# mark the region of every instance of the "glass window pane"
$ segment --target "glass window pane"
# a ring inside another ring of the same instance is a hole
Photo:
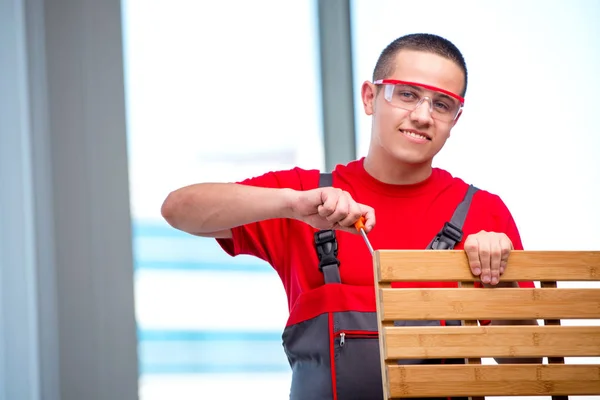
[[[227,256],[212,239],[199,238],[176,231],[161,220],[160,207],[168,192],[182,186],[203,181],[233,181],[275,170],[297,166],[322,169],[324,165],[321,127],[316,12],[313,1],[283,2],[277,0],[200,2],[193,0],[124,0],[123,8],[131,200],[134,228],[136,314],[139,330],[140,400],[223,398],[223,390],[244,390],[236,396],[248,399],[280,399],[289,397],[290,370],[280,341],[288,312],[283,286],[270,266],[254,258]],[[224,295],[224,290],[237,296]]]

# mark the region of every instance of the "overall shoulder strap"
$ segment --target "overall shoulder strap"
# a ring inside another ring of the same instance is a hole
[[[321,173],[319,179],[319,187],[326,187],[333,186],[333,180],[332,173]]]
[[[337,257],[338,251],[338,246],[336,238],[336,234],[334,230],[322,230],[314,233],[314,241],[319,261],[319,270],[323,273],[325,283],[341,283],[339,268],[340,263]],[[319,180],[319,187],[333,186],[333,178],[331,173],[321,173]]]
[[[443,228],[441,230],[428,245],[427,249],[440,250],[449,249],[453,249],[455,245],[461,241],[463,236],[463,232],[462,229],[472,201],[473,196],[479,189],[471,185],[470,185],[461,203],[457,206],[450,221],[445,223]]]

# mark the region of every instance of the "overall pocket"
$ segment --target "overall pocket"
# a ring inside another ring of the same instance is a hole
[[[355,330],[343,330],[334,332],[334,352],[337,400],[370,400],[383,398],[382,382],[379,349],[378,333],[373,331]]]

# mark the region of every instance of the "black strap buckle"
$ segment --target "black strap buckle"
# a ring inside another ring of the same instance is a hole
[[[314,240],[319,261],[319,269],[322,273],[324,267],[332,265],[340,266],[340,262],[337,258],[338,251],[338,247],[335,232],[334,230],[323,230],[315,233],[314,236]]]
[[[455,245],[461,241],[463,236],[462,230],[458,227],[450,222],[446,222],[442,229],[434,239],[431,245],[431,249],[437,250],[448,249],[453,249]]]
[[[463,233],[461,229],[455,225],[450,222],[446,222],[442,230],[442,235],[443,235],[449,238],[457,243],[461,241],[463,236]]]

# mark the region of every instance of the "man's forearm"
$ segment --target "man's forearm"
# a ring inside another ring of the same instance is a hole
[[[266,188],[230,183],[202,183],[181,188],[169,194],[162,205],[161,212],[166,221],[175,228],[194,234],[209,234],[230,229],[245,224],[268,219],[286,217],[291,216],[291,196],[294,191],[290,189],[278,189]]]

